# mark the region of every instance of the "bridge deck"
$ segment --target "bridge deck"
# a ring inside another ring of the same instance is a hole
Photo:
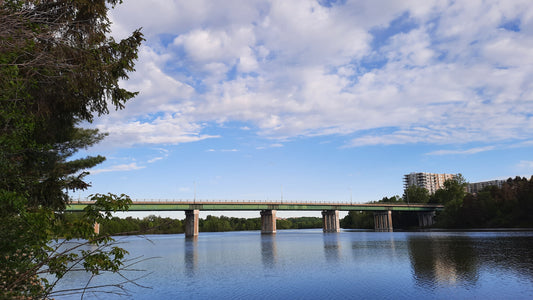
[[[442,210],[444,206],[433,204],[403,204],[371,203],[373,204],[313,202],[302,203],[300,202],[272,202],[252,201],[248,202],[242,201],[143,201],[133,201],[129,208],[129,211],[180,211],[197,209],[203,211],[250,211],[265,210],[298,211],[298,210],[307,211],[337,210],[344,211],[428,211]],[[81,211],[88,205],[94,203],[90,201],[78,201],[72,203],[67,207],[66,211]]]

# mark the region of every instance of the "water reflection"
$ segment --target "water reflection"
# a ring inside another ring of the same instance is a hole
[[[490,268],[509,271],[525,276],[528,280],[533,281],[533,239],[524,236],[520,233],[514,233],[507,236],[495,238],[487,238],[485,234],[479,234],[479,237],[476,242],[476,249],[482,263]]]
[[[261,252],[262,262],[265,268],[274,268],[276,264],[277,258],[276,235],[265,234],[261,234]]]
[[[378,232],[374,233],[360,232],[358,237],[352,241],[351,245],[352,251],[353,259],[357,261],[365,261],[369,259],[373,259],[378,256],[388,260],[395,259],[401,256],[406,251],[402,250],[402,245],[405,244],[405,241],[395,239],[395,233],[391,232]]]
[[[154,288],[144,289],[130,286],[135,299],[338,299],[447,299],[533,299],[533,232],[512,233],[506,232],[359,232],[323,233],[318,230],[299,230],[295,231],[281,231],[274,235],[261,235],[257,232],[232,232],[204,234],[196,239],[184,239],[183,235],[163,235],[150,237],[154,243],[134,237],[127,237],[126,248],[132,257],[148,257],[159,256],[163,259],[144,261],[138,267],[154,274],[140,280],[140,284]],[[70,273],[56,290],[73,288],[88,283],[83,274]],[[117,279],[109,274],[94,284],[111,282]],[[123,299],[106,294],[106,299]]]
[[[471,238],[465,235],[452,236],[448,235],[444,236],[433,236],[429,235],[420,236],[414,235],[408,237],[408,246],[411,265],[414,272],[414,278],[417,285],[433,288],[438,285],[475,285],[478,279],[478,260],[473,246],[473,242]]]
[[[323,235],[324,247],[324,252],[326,260],[329,263],[333,262],[338,263],[340,259],[341,255],[341,248],[339,238],[339,234],[341,233],[324,233]]]
[[[191,237],[187,238],[184,239],[185,244],[184,248],[185,252],[184,258],[185,262],[185,272],[188,277],[192,277],[194,276],[198,266],[198,251],[197,246],[198,242],[198,238],[196,235],[195,237]]]

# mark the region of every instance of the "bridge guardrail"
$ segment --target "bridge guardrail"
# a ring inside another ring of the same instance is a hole
[[[214,199],[132,199],[133,204],[261,204],[284,205],[303,205],[307,204],[315,206],[318,205],[325,205],[350,206],[354,205],[359,206],[377,206],[375,205],[384,206],[393,206],[430,207],[441,208],[443,205],[435,204],[407,203],[396,202],[394,203],[381,202],[367,203],[361,203],[350,201],[330,201],[332,202],[304,200],[303,201],[295,200],[285,201],[277,200],[279,201],[263,200],[238,200],[220,199],[222,200]],[[75,204],[77,203],[82,204],[88,204],[93,202],[88,198],[79,198],[77,199],[72,199],[70,203]]]

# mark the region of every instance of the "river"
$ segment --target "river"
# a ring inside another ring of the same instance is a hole
[[[159,235],[116,237],[129,252],[131,257],[150,258],[131,267],[146,270],[124,272],[128,278],[138,278],[137,283],[149,288],[127,285],[129,297],[106,293],[86,294],[84,299],[366,299],[533,299],[533,231],[469,232],[380,232],[343,230],[339,233],[322,233],[321,229],[311,230],[279,230],[276,235],[262,235],[257,231],[213,233],[202,232],[197,239],[185,239],[183,235]],[[69,275],[56,289],[64,289],[87,283],[88,275],[80,273]],[[123,280],[115,275],[105,275],[92,281],[93,285],[106,284]],[[55,299],[80,299],[78,295],[59,297]]]

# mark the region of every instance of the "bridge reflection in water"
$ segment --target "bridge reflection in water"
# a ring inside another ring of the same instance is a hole
[[[277,250],[276,239],[275,235],[261,235],[261,254],[263,266],[268,269],[272,269],[275,268],[277,261]]]
[[[369,204],[347,203],[315,202],[283,202],[261,201],[197,201],[193,200],[173,201],[161,200],[157,201],[133,201],[128,211],[185,211],[186,218],[185,223],[185,235],[190,238],[199,235],[199,211],[260,211],[262,225],[260,230],[264,234],[276,234],[276,211],[322,211],[324,232],[340,232],[339,211],[374,211],[374,225],[376,231],[393,231],[392,211],[412,212],[418,214],[419,226],[423,227],[432,226],[435,212],[443,209],[443,205],[427,204],[397,204],[377,203]],[[82,211],[85,207],[94,203],[90,201],[79,201],[70,203],[66,211]],[[97,223],[95,229],[99,228]]]
[[[185,247],[184,245],[185,253],[184,257],[185,261],[185,267],[186,273],[188,277],[194,277],[196,269],[197,269],[198,261],[198,249],[197,251],[198,244],[197,246],[198,241],[197,236],[187,239],[185,239]]]

